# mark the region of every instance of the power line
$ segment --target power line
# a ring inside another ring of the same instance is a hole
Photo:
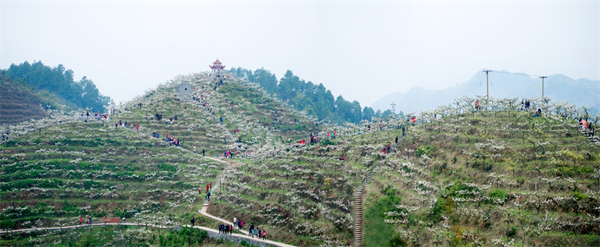
[[[470,88],[466,91],[467,93],[467,95],[474,95],[478,90],[481,86],[482,80],[483,80],[483,76],[482,74],[478,74],[478,76],[481,78],[477,79],[477,76],[475,80],[474,79],[475,84],[470,86]]]
[[[506,72],[491,70],[491,72],[505,74],[511,75],[522,76],[526,76],[531,78],[533,76],[541,76],[541,75],[525,74],[518,74],[514,73]]]

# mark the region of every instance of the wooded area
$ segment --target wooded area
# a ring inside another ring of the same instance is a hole
[[[12,64],[6,71],[7,75],[16,81],[26,82],[28,86],[32,86],[38,90],[45,90],[58,96],[77,107],[89,109],[102,112],[112,102],[109,96],[102,95],[94,83],[84,75],[80,81],[74,81],[74,72],[66,68],[61,64],[53,68],[45,65],[40,61],[35,61],[31,64],[26,61],[18,65]]]
[[[228,71],[236,76],[261,85],[269,94],[274,94],[280,99],[286,101],[299,110],[305,110],[308,114],[316,116],[320,119],[327,119],[340,124],[346,122],[358,123],[364,119],[369,120],[373,117],[386,117],[392,114],[391,110],[387,110],[383,112],[379,111],[375,112],[372,108],[365,106],[363,109],[358,101],[349,101],[344,99],[341,95],[335,98],[331,92],[324,87],[322,83],[316,84],[310,81],[307,82],[295,75],[290,70],[278,81],[275,75],[263,68],[254,71],[237,67],[239,68],[233,68]],[[401,111],[399,115],[404,115]]]

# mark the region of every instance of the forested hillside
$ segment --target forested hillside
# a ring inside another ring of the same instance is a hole
[[[74,81],[74,72],[60,64],[53,68],[43,64],[40,60],[31,64],[26,61],[18,65],[13,64],[4,72],[14,80],[23,81],[28,85],[33,87],[38,90],[46,90],[57,95],[66,101],[67,104],[73,107],[90,109],[93,111],[98,111],[103,112],[105,107],[111,103],[110,97],[101,94],[95,84],[85,76],[79,81]]]
[[[371,107],[364,107],[363,109],[358,101],[348,101],[341,96],[334,97],[330,90],[327,90],[322,83],[317,84],[310,81],[305,81],[292,73],[289,69],[284,76],[278,81],[275,75],[263,68],[253,71],[242,68],[232,68],[229,72],[240,78],[259,84],[267,93],[276,95],[280,99],[287,102],[292,106],[299,110],[304,110],[309,114],[317,117],[321,120],[328,119],[335,123],[342,124],[346,122],[358,123],[362,120],[371,120],[372,117],[386,117],[391,114],[391,111],[380,112],[380,111],[375,112]]]

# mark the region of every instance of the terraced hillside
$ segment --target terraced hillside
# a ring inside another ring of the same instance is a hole
[[[305,138],[312,132],[317,132],[321,129],[316,118],[308,116],[304,113],[291,110],[285,103],[280,100],[267,95],[257,84],[241,81],[236,78],[231,78],[224,81],[224,83],[213,95],[209,95],[206,100],[210,105],[215,107],[215,115],[224,117],[224,124],[231,133],[234,133],[236,129],[240,131],[236,136],[248,143],[265,143],[269,140],[297,140]]]
[[[37,130],[47,121],[34,121],[22,125],[17,136],[0,146],[0,222],[2,227],[11,229],[77,224],[80,216],[102,217],[111,216],[166,225],[186,224],[202,205],[204,195],[198,195],[196,188],[216,181],[220,186],[214,190],[208,213],[229,220],[235,217],[266,231],[267,238],[301,246],[348,246],[356,242],[365,246],[550,246],[555,245],[588,246],[600,245],[600,200],[597,192],[600,188],[600,151],[597,138],[586,138],[573,118],[583,117],[597,125],[599,119],[583,115],[587,111],[562,104],[543,105],[544,114],[519,108],[516,99],[494,100],[488,104],[480,98],[458,98],[455,104],[420,114],[414,124],[404,119],[389,118],[339,126],[317,121],[266,94],[257,85],[226,76],[222,86],[216,86],[216,80],[203,73],[177,77],[156,89],[118,107],[108,120],[85,123],[59,113],[55,125]],[[227,150],[253,151],[235,157],[225,170],[223,163],[212,161],[190,152],[194,146],[213,157]],[[139,234],[129,233],[131,245],[166,245],[155,239],[163,233],[145,232]],[[174,87],[184,82],[194,85],[194,102],[179,100]],[[162,138],[166,135],[182,140],[183,148],[172,147]],[[472,111],[475,99],[489,107],[489,111]],[[211,228],[218,224],[197,214],[199,222]],[[128,231],[145,231],[135,227],[128,230],[112,229],[121,236]],[[106,238],[97,241],[123,243],[123,238]],[[55,236],[43,235],[43,243],[58,241]],[[102,235],[98,231],[90,230],[76,236]],[[361,202],[362,210],[355,211],[355,201]],[[321,141],[310,144],[310,134]],[[129,123],[124,127],[114,125],[119,121]],[[17,242],[27,246],[23,235]],[[66,241],[76,235],[64,233]],[[532,99],[532,110],[540,102]],[[161,134],[160,139],[152,137],[153,132]],[[305,146],[297,140],[307,140]],[[164,118],[157,121],[156,114]]]
[[[127,129],[117,128],[109,124],[76,122],[51,127],[32,132],[18,139],[9,141],[0,146],[1,159],[0,176],[0,220],[3,229],[13,229],[48,226],[77,225],[80,217],[91,216],[94,222],[98,222],[100,217],[118,217],[143,222],[152,222],[168,225],[187,223],[202,202],[203,195],[199,195],[196,188],[216,180],[217,175],[224,167],[223,163],[211,161],[169,146],[164,142],[146,137]]]
[[[206,74],[193,74],[186,76],[180,76],[163,86],[131,101],[120,107],[120,112],[113,117],[114,121],[128,122],[129,127],[139,125],[141,131],[147,134],[155,132],[182,140],[185,148],[189,150],[196,146],[198,151],[204,149],[212,156],[220,154],[226,149],[236,149],[240,147],[231,146],[233,137],[237,142],[240,138],[245,145],[258,146],[268,143],[272,145],[275,140],[281,140],[306,138],[311,132],[319,130],[318,122],[302,113],[288,109],[284,103],[265,94],[257,85],[240,80],[234,77],[226,77],[220,87],[216,87],[216,80]],[[194,101],[180,101],[174,86],[184,82],[194,86]],[[162,115],[163,120],[157,120],[156,114]],[[225,127],[229,133],[223,131],[221,126]],[[176,116],[177,120],[169,121]]]
[[[557,114],[578,117],[578,113],[557,105],[545,107],[555,113],[536,116],[535,112],[517,110],[514,100],[493,102],[498,106],[495,112],[470,112],[450,107],[443,107],[435,113],[443,118],[434,118],[434,112],[423,114],[421,119],[429,123],[413,127],[398,149],[382,163],[381,170],[366,187],[365,207],[364,246],[374,246],[384,243],[395,245],[428,246],[439,245],[464,246],[600,246],[600,200],[598,193],[600,186],[600,148],[577,130],[579,126],[575,120],[568,120]]]
[[[4,71],[0,71],[0,124],[13,124],[32,119],[38,119],[48,115],[45,110],[41,106],[42,102],[34,91],[26,86],[24,83],[18,83],[9,78]]]
[[[354,127],[330,127],[319,133],[320,143],[303,145],[276,142],[276,145],[256,151],[256,155],[237,166],[227,174],[226,181],[216,193],[215,200],[209,209],[210,213],[226,218],[237,217],[245,220],[246,224],[252,224],[266,230],[271,237],[280,241],[301,246],[313,246],[325,244],[336,246],[345,246],[353,244],[354,198],[355,190],[379,160],[378,151],[388,139],[386,134],[376,135],[371,134],[366,138],[355,137]],[[332,137],[327,141],[327,133]],[[337,136],[333,138],[334,130]],[[344,156],[344,161],[339,160]],[[372,153],[374,157],[369,158]]]
[[[191,216],[201,208],[204,195],[198,196],[196,188],[216,181],[217,174],[223,170],[224,164],[210,161],[190,152],[195,145],[199,154],[205,148],[207,156],[214,156],[226,149],[233,150],[242,147],[234,144],[228,136],[230,132],[243,140],[246,149],[255,150],[254,156],[258,157],[267,149],[287,138],[306,139],[311,131],[317,131],[325,125],[317,123],[308,128],[310,121],[304,114],[287,109],[282,102],[273,100],[254,85],[231,78],[215,90],[212,86],[214,79],[202,74],[176,77],[169,83],[119,107],[107,120],[91,120],[88,124],[60,114],[60,121],[72,121],[65,124],[47,124],[47,128],[37,129],[38,123],[53,121],[37,121],[14,129],[22,129],[22,136],[2,144],[2,166],[0,171],[2,191],[1,216],[2,229],[15,229],[37,227],[77,225],[80,216],[91,217],[97,224],[100,217],[120,217],[130,221],[174,225],[189,223]],[[195,96],[206,101],[208,106],[200,105],[201,101],[189,102],[179,101],[174,86],[183,82],[193,83],[197,90]],[[167,135],[182,140],[184,150],[171,146],[162,138]],[[51,235],[41,233],[28,236],[41,238],[41,244],[58,240]],[[197,214],[197,223],[212,227],[219,224]],[[11,242],[22,243],[28,237],[19,235],[11,237]],[[140,236],[145,240],[140,242],[154,244],[148,239],[151,233]],[[230,98],[238,98],[240,103],[231,105]],[[160,134],[160,139],[151,137],[153,132]],[[156,114],[161,114],[164,119],[156,120]],[[219,123],[217,116],[224,118],[223,124]],[[73,243],[73,238],[59,238]],[[178,120],[170,121],[176,114]],[[126,127],[118,124],[127,122]]]

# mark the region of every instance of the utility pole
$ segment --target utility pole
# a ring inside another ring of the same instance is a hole
[[[489,72],[493,71],[491,70],[484,70],[483,72],[487,73],[486,74],[486,81],[487,97],[486,108],[489,108]]]
[[[542,107],[544,104],[544,79],[548,77],[546,76],[540,76],[538,77],[542,79]]]
[[[395,116],[395,105],[396,105],[393,101],[390,105],[392,106],[392,111]]]

